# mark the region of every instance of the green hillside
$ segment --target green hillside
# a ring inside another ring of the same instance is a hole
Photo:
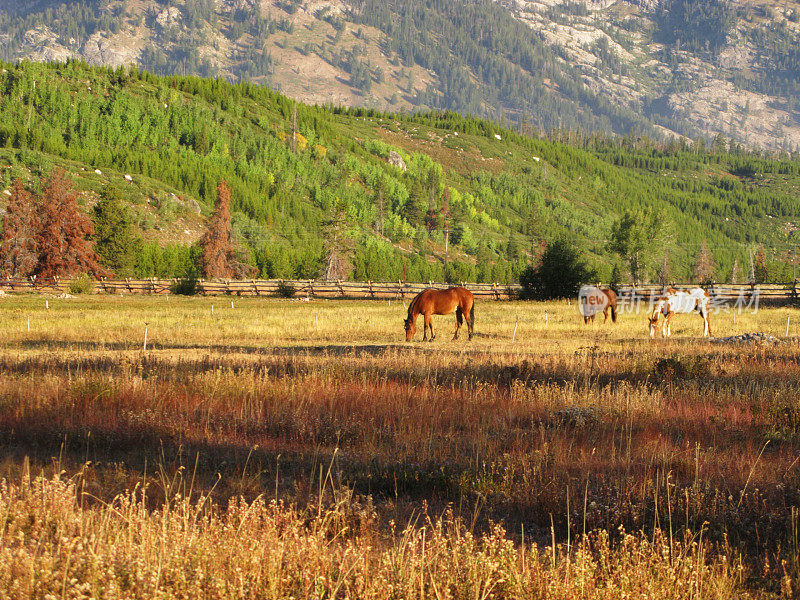
[[[338,215],[350,238],[350,277],[361,279],[512,281],[546,242],[566,235],[584,250],[588,261],[607,279],[619,258],[608,250],[612,228],[624,212],[649,210],[658,214],[660,244],[645,257],[651,278],[667,253],[673,279],[687,278],[702,243],[708,244],[718,264],[717,279],[727,279],[735,258],[746,273],[749,252],[763,242],[775,276],[788,277],[800,219],[799,161],[744,153],[740,148],[657,146],[643,139],[576,138],[572,144],[523,137],[487,121],[449,113],[396,116],[358,109],[333,109],[296,104],[282,95],[248,83],[233,85],[212,79],[160,77],[140,71],[114,70],[72,62],[65,64],[20,63],[0,65],[0,171],[5,188],[15,176],[36,177],[59,165],[69,170],[88,205],[109,180],[121,187],[149,244],[137,267],[137,275],[178,275],[190,244],[198,237],[203,221],[192,207],[194,199],[209,214],[220,178],[232,186],[235,233],[262,277],[317,277],[323,269],[326,234]],[[388,163],[392,150],[403,158],[407,171]],[[297,132],[294,153],[291,148],[293,111],[296,107]],[[445,254],[444,223],[448,222],[449,244]],[[167,259],[156,247],[168,245]]]

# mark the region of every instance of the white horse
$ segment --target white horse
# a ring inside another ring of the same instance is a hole
[[[649,334],[651,338],[655,336],[660,314],[664,314],[664,320],[662,324],[662,336],[667,337],[671,336],[670,320],[675,313],[690,313],[695,311],[699,312],[704,321],[704,329],[703,336],[707,338],[710,334],[709,307],[710,297],[707,291],[700,288],[694,288],[684,291],[668,288],[658,299],[649,318]]]

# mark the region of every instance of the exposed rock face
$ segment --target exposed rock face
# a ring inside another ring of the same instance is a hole
[[[43,26],[27,31],[24,37],[24,42],[30,49],[28,56],[33,60],[38,61],[64,61],[79,55],[69,48],[60,43],[56,34],[47,26]]]
[[[761,49],[753,46],[751,33],[760,27],[770,29],[776,19],[783,22],[794,44],[800,43],[800,25],[788,19],[789,9],[776,7],[761,21],[754,17],[740,18],[729,33],[726,44],[716,55],[673,48],[665,55],[665,46],[656,42],[652,33],[655,26],[654,13],[661,0],[590,0],[582,2],[587,10],[553,17],[555,6],[562,4],[561,0],[496,0],[538,33],[546,43],[555,48],[572,67],[580,70],[584,84],[598,95],[618,104],[643,111],[654,110],[664,117],[687,125],[708,138],[719,134],[749,146],[758,146],[768,149],[789,149],[800,146],[800,115],[795,108],[795,99],[758,92],[734,85],[734,74],[740,72],[765,72],[772,68]],[[604,64],[604,57],[614,56],[618,65]],[[737,0],[730,0],[746,12],[750,6]],[[663,133],[679,137],[677,132],[658,126]],[[665,63],[668,54],[673,62]]]
[[[127,41],[121,36],[117,36],[113,39],[108,39],[98,32],[90,36],[82,48],[81,54],[90,64],[107,65],[114,67],[129,65],[137,62],[139,58],[140,52],[139,48],[134,45],[136,41]]]
[[[407,171],[407,166],[401,155],[393,150],[389,152],[388,159],[389,164],[398,168],[405,172]]]
[[[175,6],[170,6],[158,14],[155,20],[157,25],[163,28],[178,25],[182,16],[181,9]]]
[[[732,83],[709,78],[705,83],[690,91],[671,94],[668,99],[670,109],[676,114],[689,121],[709,136],[718,131],[729,137],[737,138],[752,146],[772,147],[777,136],[784,137],[800,142],[800,129],[790,113],[783,108],[784,104],[772,97],[737,88]]]

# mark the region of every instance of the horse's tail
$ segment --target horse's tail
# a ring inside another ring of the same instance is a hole
[[[474,308],[475,304],[474,303],[474,298],[473,301],[472,305],[470,309],[470,322],[472,327],[474,328],[474,322],[475,318],[474,317]]]
[[[612,320],[612,323],[616,323],[617,314],[616,313],[616,304],[612,304],[610,307]]]

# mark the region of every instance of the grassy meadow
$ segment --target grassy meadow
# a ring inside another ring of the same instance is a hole
[[[800,584],[800,346],[800,312],[787,307],[711,315],[714,336],[760,331],[784,338],[789,317],[789,338],[777,345],[716,344],[698,337],[703,327],[699,315],[676,315],[671,339],[648,340],[645,314],[622,313],[617,323],[584,325],[574,303],[478,302],[475,338],[451,341],[454,316],[434,317],[437,340],[423,344],[421,318],[416,342],[404,343],[405,302],[244,298],[5,296],[0,301],[0,598],[667,598],[794,597]]]

